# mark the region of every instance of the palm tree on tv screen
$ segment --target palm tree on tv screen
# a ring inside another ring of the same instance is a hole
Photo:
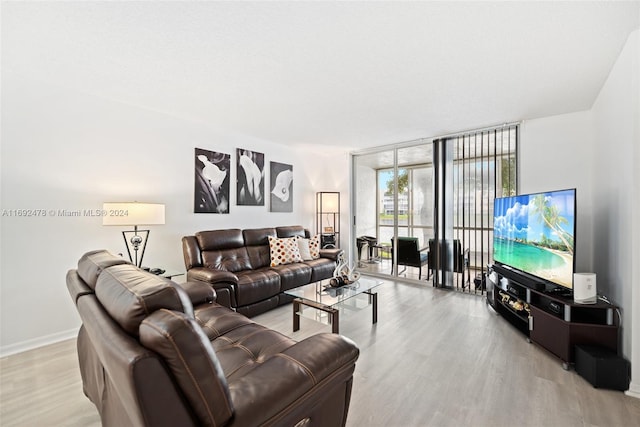
[[[573,239],[562,227],[563,224],[568,224],[568,220],[560,214],[558,207],[549,205],[548,199],[542,194],[534,196],[533,205],[535,210],[538,214],[540,221],[545,223],[547,227],[554,231],[557,236],[561,239],[568,252],[573,255]]]

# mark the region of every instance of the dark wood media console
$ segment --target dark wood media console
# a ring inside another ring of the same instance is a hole
[[[575,361],[574,350],[576,345],[585,344],[607,348],[617,353],[618,349],[619,321],[616,312],[617,307],[600,301],[595,304],[579,304],[574,302],[572,297],[564,296],[560,293],[547,290],[545,285],[536,281],[531,277],[499,265],[491,265],[488,272],[487,285],[492,288],[487,290],[488,301],[496,311],[534,342],[556,355],[562,360],[563,368],[568,369],[570,364]],[[498,279],[493,281],[490,277]]]

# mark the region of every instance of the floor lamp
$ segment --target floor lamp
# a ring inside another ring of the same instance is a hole
[[[142,261],[149,236],[151,230],[139,230],[137,226],[146,225],[161,225],[165,224],[165,205],[163,204],[132,202],[103,203],[103,225],[116,226],[133,226],[135,230],[122,231],[129,258],[136,266],[141,267]]]
[[[317,232],[321,237],[321,248],[334,248],[339,246],[340,225],[339,221],[340,211],[340,192],[317,192],[316,197]]]

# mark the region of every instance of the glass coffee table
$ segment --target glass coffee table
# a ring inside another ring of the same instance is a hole
[[[309,284],[286,291],[284,293],[294,297],[293,304],[293,332],[300,330],[300,317],[302,313],[302,306],[310,307],[324,312],[328,314],[329,322],[332,326],[332,333],[339,333],[339,310],[337,306],[358,295],[365,294],[369,296],[369,302],[372,306],[372,324],[377,323],[377,293],[372,290],[382,284],[382,281],[374,279],[361,277],[359,280],[351,284],[336,288],[329,286],[329,279]]]

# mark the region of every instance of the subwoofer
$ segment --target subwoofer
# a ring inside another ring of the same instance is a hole
[[[612,351],[601,347],[586,345],[577,345],[575,348],[575,368],[576,372],[596,388],[602,388],[623,391],[629,389],[630,377],[630,365],[628,361],[617,355]]]

